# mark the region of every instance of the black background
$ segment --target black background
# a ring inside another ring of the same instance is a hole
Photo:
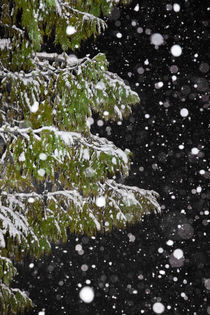
[[[67,244],[53,246],[52,255],[33,261],[34,267],[30,268],[31,259],[26,258],[23,265],[18,266],[19,275],[13,284],[29,292],[32,299],[37,306],[31,314],[36,314],[44,308],[47,315],[60,314],[153,314],[152,305],[159,300],[165,307],[164,314],[188,314],[193,315],[210,314],[210,307],[207,300],[209,286],[205,280],[210,278],[210,251],[208,246],[209,212],[210,193],[208,189],[210,174],[208,167],[208,122],[209,97],[208,18],[207,2],[190,0],[176,1],[182,7],[178,13],[173,10],[173,2],[169,1],[139,0],[126,7],[115,9],[108,21],[108,28],[95,42],[91,39],[83,44],[76,56],[81,57],[88,53],[91,57],[100,52],[105,52],[110,65],[109,71],[118,73],[140,96],[142,102],[134,107],[132,115],[120,125],[115,122],[105,122],[101,128],[96,123],[101,118],[96,115],[92,131],[111,140],[122,149],[129,148],[134,154],[130,175],[123,183],[143,188],[156,190],[160,195],[161,215],[147,215],[142,222],[123,231],[116,230],[107,235],[98,235],[94,238],[83,236],[69,235]],[[86,279],[91,281],[89,285],[94,288],[95,297],[92,303],[86,304],[79,299],[79,290],[86,285]],[[164,38],[164,44],[156,49],[150,40],[153,33],[160,33]],[[178,262],[172,261],[174,249],[182,249],[185,257]],[[182,55],[175,58],[169,50],[175,44],[182,46]],[[85,254],[79,255],[74,247],[81,243]],[[187,108],[190,114],[184,118],[180,115],[181,108]],[[83,263],[89,267],[86,273],[80,269]],[[155,89],[156,82],[163,82],[163,87]],[[192,148],[199,148],[199,154],[192,154]],[[172,247],[167,244],[168,240],[173,240]],[[138,2],[140,11],[134,10]],[[121,33],[122,37],[118,38],[116,33]],[[172,81],[174,75],[178,78]]]

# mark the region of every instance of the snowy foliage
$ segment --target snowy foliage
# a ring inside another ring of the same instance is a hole
[[[65,240],[67,227],[71,231],[92,234],[98,231],[110,231],[113,226],[122,227],[141,219],[142,215],[152,210],[158,212],[159,206],[156,200],[157,193],[119,184],[112,179],[117,174],[121,177],[125,177],[129,174],[130,158],[130,151],[117,148],[112,142],[91,134],[88,120],[95,111],[106,119],[121,120],[131,113],[131,105],[139,101],[138,95],[130,89],[118,75],[108,72],[108,63],[104,54],[99,54],[91,59],[87,56],[79,60],[75,55],[40,52],[44,37],[54,38],[54,42],[64,50],[78,48],[82,40],[100,33],[106,26],[104,21],[97,16],[108,14],[115,3],[120,1],[74,1],[43,1],[4,1],[0,13],[0,25],[4,37],[0,43],[0,78],[1,82],[0,91],[0,210],[0,306],[1,313],[8,314],[23,310],[24,306],[30,306],[31,302],[24,293],[17,289],[10,289],[10,283],[16,272],[11,260],[21,260],[27,252],[37,257],[50,250],[50,241]],[[103,198],[104,202],[102,205],[97,202],[98,198]]]

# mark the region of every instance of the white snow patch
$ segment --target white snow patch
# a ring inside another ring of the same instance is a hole
[[[28,200],[29,203],[34,203],[35,201],[36,200],[32,197],[29,197]]]
[[[47,155],[44,153],[40,153],[39,155],[39,159],[42,160],[46,160],[47,159]]]
[[[88,117],[86,120],[86,124],[89,128],[93,123],[94,125],[94,119],[92,117]]]
[[[96,200],[96,205],[99,207],[104,207],[106,203],[106,201],[105,197],[101,196],[99,197],[97,197]]]
[[[86,303],[91,303],[93,301],[94,297],[94,292],[92,288],[88,286],[86,286],[82,288],[79,293],[79,296],[82,301]]]
[[[74,34],[75,32],[76,34],[76,28],[74,26],[68,25],[66,29],[66,34],[69,35],[69,36]]]
[[[182,54],[182,50],[181,46],[176,44],[177,45],[173,45],[171,48],[171,53],[174,57],[178,57]]]
[[[84,160],[89,160],[90,158],[89,149],[87,148],[83,149],[85,150],[81,150],[82,152],[82,156]]]
[[[45,170],[41,168],[41,169],[38,170],[38,174],[41,176],[44,176],[45,174]]]
[[[106,87],[103,81],[99,81],[96,85],[95,88],[101,90],[107,89],[106,88]]]
[[[25,154],[23,151],[20,155],[18,160],[21,162],[24,162],[26,160],[25,155]]]
[[[5,248],[6,244],[5,245],[4,235],[2,231],[0,229],[0,248]]]
[[[73,144],[73,139],[70,132],[59,131],[58,133],[63,141],[65,142],[65,144],[69,145]]]
[[[38,111],[39,107],[39,103],[37,101],[35,102],[34,103],[30,108],[30,110],[32,113],[36,113]]]
[[[92,218],[96,226],[97,230],[100,230],[101,229],[101,225],[100,224],[93,214],[90,212],[89,215],[90,218]]]

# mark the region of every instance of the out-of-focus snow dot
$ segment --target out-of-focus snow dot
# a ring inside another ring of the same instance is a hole
[[[210,290],[210,278],[206,279],[204,281],[205,288],[208,290]]]
[[[150,115],[149,114],[145,114],[145,118],[148,119],[150,118]]]
[[[139,67],[137,70],[138,74],[143,74],[144,72],[144,68],[143,67]]]
[[[175,251],[174,249],[173,256],[178,260],[182,258],[183,258],[184,254],[182,250],[180,249],[176,249]]]
[[[175,12],[179,12],[180,10],[180,5],[178,3],[174,3],[173,5],[173,9]]]
[[[147,58],[144,62],[145,65],[149,65],[149,60]]]
[[[134,28],[137,24],[137,23],[134,19],[131,23],[131,24]]]
[[[136,238],[132,233],[128,233],[129,241],[130,242],[134,242]]]
[[[78,255],[82,256],[84,254],[84,250],[82,250],[84,249],[80,250],[76,253],[78,253]]]
[[[164,251],[164,249],[160,247],[159,249],[158,247],[158,253],[163,253]]]
[[[189,112],[187,108],[183,108],[180,110],[180,114],[183,118],[188,116],[189,114]]]
[[[98,120],[97,123],[98,126],[100,127],[104,125],[104,124],[103,120]]]
[[[183,150],[184,148],[184,144],[183,146],[182,144],[178,146],[180,150]]]
[[[172,81],[176,81],[177,80],[177,76],[173,75],[172,77]]]
[[[201,193],[202,189],[201,185],[200,187],[199,185],[196,189],[197,193]]]
[[[104,116],[108,116],[109,114],[109,112],[108,111],[104,111],[103,114]]]
[[[99,207],[104,207],[106,203],[105,197],[101,196],[99,197],[97,197],[96,200],[96,205]]]
[[[161,275],[165,275],[165,271],[164,270],[160,270],[159,272]]]
[[[169,246],[173,246],[174,242],[171,240],[169,240],[165,243]]]
[[[144,276],[141,274],[139,274],[138,277],[139,280],[143,280]]]
[[[68,25],[66,29],[66,34],[69,35],[69,36],[74,34],[75,32],[76,34],[76,28],[74,26]]]
[[[200,67],[199,65],[199,70],[203,73],[207,73],[208,72],[210,67],[209,68],[209,64],[205,63],[201,63]]]
[[[188,300],[188,298],[185,292],[181,292],[181,297],[185,299],[186,300]]]
[[[142,27],[138,27],[137,30],[138,33],[143,33],[143,28]]]
[[[151,29],[146,28],[145,33],[146,35],[150,35],[151,33]]]
[[[194,155],[197,155],[199,153],[199,149],[195,147],[191,149],[191,153]]]
[[[75,247],[76,252],[77,251],[81,251],[82,250],[82,246],[79,244],[78,243]]]
[[[47,159],[47,155],[44,153],[40,153],[39,155],[39,159],[42,160],[46,160]]]
[[[163,44],[164,43],[164,39],[162,35],[159,33],[156,33],[152,34],[150,38],[151,44],[156,45],[154,46],[159,46]]]
[[[161,89],[159,88],[163,87],[163,85],[164,85],[162,81],[155,83],[155,88],[157,89]]]
[[[138,12],[139,10],[139,4],[138,4],[134,7],[134,11]]]
[[[105,223],[105,226],[109,227],[107,226],[109,226],[109,222],[107,220]]]
[[[90,284],[91,282],[90,278],[89,280],[88,278],[85,282],[86,284]]]
[[[178,71],[178,67],[176,65],[172,65],[170,68],[170,72],[173,73],[177,73]]]
[[[88,265],[84,264],[81,266],[81,270],[85,272],[86,271],[88,270]]]
[[[40,315],[45,315],[45,311],[41,311],[37,314]]]
[[[92,126],[90,125],[94,124],[94,119],[92,117],[88,117],[86,120],[87,127],[88,126]]]
[[[63,286],[64,285],[64,281],[62,280],[61,279],[58,283],[59,286]]]
[[[29,203],[34,203],[35,201],[36,200],[32,197],[29,197],[28,200]]]
[[[24,162],[26,160],[25,155],[25,154],[23,151],[20,155],[18,160],[21,162]]]
[[[192,238],[192,237],[194,233],[194,228],[188,223],[184,223],[180,225],[178,229],[178,235],[183,239],[188,239]]]
[[[122,38],[122,33],[118,32],[116,35],[117,38]]]
[[[210,306],[208,306],[207,309],[207,314],[210,314]]]
[[[204,171],[203,169],[198,172],[202,175],[206,174],[205,173],[205,169]]]
[[[40,176],[44,176],[45,174],[45,170],[41,168],[41,169],[38,170],[38,175]]]
[[[79,293],[79,296],[82,301],[86,303],[91,303],[93,301],[94,297],[94,292],[92,288],[88,286],[86,286],[82,288]]]
[[[165,308],[165,307],[161,302],[157,302],[153,304],[153,309],[154,313],[158,314],[162,314],[164,312]]]
[[[39,107],[39,104],[36,100],[33,105],[30,107],[30,111],[33,113],[36,113],[38,111]]]
[[[176,44],[177,45],[173,45],[171,48],[171,53],[174,57],[178,57],[182,54],[182,50],[181,46]]]
[[[167,11],[171,11],[173,7],[172,6],[171,4],[167,4],[166,7],[166,8]]]
[[[29,266],[29,268],[33,268],[34,267],[34,263],[30,263]]]

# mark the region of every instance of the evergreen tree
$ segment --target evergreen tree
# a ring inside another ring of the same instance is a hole
[[[108,71],[108,63],[104,54],[100,53],[91,59],[87,56],[79,60],[72,52],[80,47],[81,41],[98,34],[105,29],[106,24],[99,16],[108,15],[115,4],[120,1],[109,0],[2,0],[0,11],[0,147],[0,314],[16,314],[31,306],[32,302],[23,291],[9,287],[16,272],[13,262],[21,261],[26,252],[36,257],[49,251],[51,242],[60,240],[65,241],[67,228],[73,232],[92,234],[111,230],[113,226],[120,228],[141,219],[142,215],[152,210],[159,210],[155,192],[117,183],[116,176],[127,177],[129,170],[131,152],[127,150],[123,151],[106,139],[91,134],[90,128],[93,121],[92,114],[96,111],[103,119],[121,120],[131,114],[131,105],[139,102],[139,96],[129,88],[119,76]],[[63,54],[43,52],[43,46],[49,39],[54,40],[55,46],[62,48]]]

